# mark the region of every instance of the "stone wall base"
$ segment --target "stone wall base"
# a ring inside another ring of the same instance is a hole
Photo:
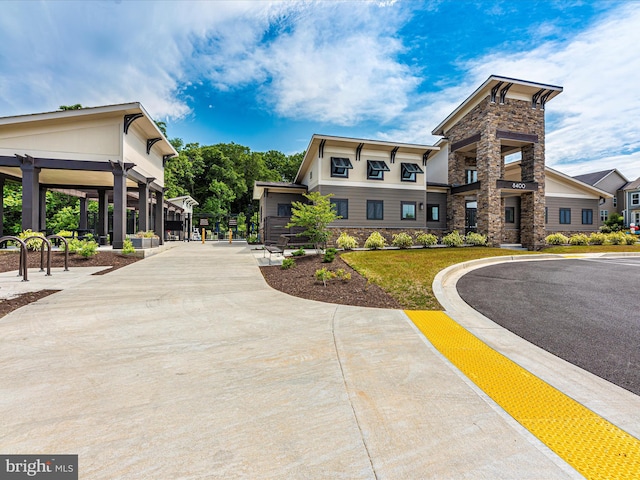
[[[520,238],[520,230],[518,229],[504,229],[503,234],[502,243],[511,244],[517,244],[521,243]]]

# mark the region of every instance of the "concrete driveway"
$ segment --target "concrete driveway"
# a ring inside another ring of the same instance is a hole
[[[22,454],[78,454],[81,479],[216,478],[390,478],[394,479],[443,478],[581,478],[578,474],[519,425],[438,354],[402,312],[333,305],[303,300],[274,291],[264,283],[253,254],[243,245],[186,243],[104,276],[96,276],[0,319],[0,452]]]

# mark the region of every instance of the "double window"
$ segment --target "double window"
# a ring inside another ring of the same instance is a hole
[[[593,223],[593,210],[591,209],[582,209],[582,224],[585,225],[592,225]]]
[[[631,204],[632,206],[636,206],[640,205],[640,193],[632,193],[631,196]]]
[[[401,202],[401,220],[416,220],[416,202]]]
[[[277,216],[280,217],[290,217],[292,214],[292,206],[289,202],[288,204],[278,204],[277,209]]]
[[[367,200],[367,220],[383,220],[383,200]]]
[[[367,178],[373,180],[384,180],[384,172],[390,171],[389,167],[387,166],[386,162],[382,161],[368,160],[367,163]]]
[[[414,163],[401,163],[401,181],[408,182],[416,182],[416,175],[425,173],[418,165]]]
[[[562,224],[571,224],[571,209],[569,208],[560,208],[559,211],[559,223]]]
[[[466,184],[469,184],[474,183],[478,181],[478,177],[477,170],[470,169],[466,169],[468,170],[465,170],[465,174]]]
[[[347,158],[335,157],[331,157],[331,177],[335,177],[348,178],[348,171],[353,168],[351,161]]]
[[[336,212],[337,215],[343,219],[348,219],[348,199],[339,199],[331,198],[330,200],[331,204]]]
[[[608,219],[608,210],[600,210],[600,218],[601,222],[606,222]]]

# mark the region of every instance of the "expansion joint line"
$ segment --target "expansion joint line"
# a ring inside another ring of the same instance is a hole
[[[335,330],[335,319],[339,307],[336,307],[332,316],[331,323],[331,330],[336,357],[340,370],[343,383],[347,396],[360,436],[362,444],[366,452],[374,478],[378,480],[378,477],[374,467],[372,459],[366,442],[364,436],[354,405],[351,398],[345,375],[343,363],[341,358],[336,339]]]

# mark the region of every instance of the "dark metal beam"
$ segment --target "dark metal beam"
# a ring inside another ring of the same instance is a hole
[[[479,142],[481,138],[481,133],[476,134],[462,140],[451,144],[451,151],[453,152],[471,144]]]
[[[451,189],[451,193],[452,195],[456,195],[469,192],[474,191],[480,190],[481,186],[481,181],[476,182],[459,186],[453,186]]]
[[[549,97],[553,92],[553,90],[550,90],[541,96],[540,101],[541,109],[543,110],[545,109],[545,105]]]
[[[529,134],[517,132],[508,131],[500,130],[496,130],[496,139],[503,139],[519,141],[533,143],[538,143],[539,139],[538,140],[538,135],[534,134]]]
[[[355,157],[356,161],[360,161],[361,159],[361,153],[363,146],[364,148],[364,143],[360,143],[356,149],[356,155]]]
[[[423,166],[426,166],[427,164],[428,157],[429,157],[432,151],[431,150],[427,150],[423,155],[423,160],[422,158]]]
[[[533,94],[532,97],[532,108],[535,109],[537,108],[537,104],[540,97],[545,90],[546,89],[540,89],[540,90]]]
[[[502,105],[505,103],[506,95],[508,91],[511,87],[514,84],[512,83],[508,83],[507,85],[500,90],[500,104]]]
[[[398,146],[397,146],[393,148],[390,153],[390,163],[394,164],[395,162],[395,160],[396,154],[399,148]]]
[[[501,81],[493,87],[492,86],[491,93],[491,97],[490,99],[491,103],[496,103],[496,97],[498,93],[498,91],[503,84],[503,82]]]
[[[323,139],[320,141],[318,154],[319,158],[323,158],[324,154],[324,148],[326,141],[326,139]]]

